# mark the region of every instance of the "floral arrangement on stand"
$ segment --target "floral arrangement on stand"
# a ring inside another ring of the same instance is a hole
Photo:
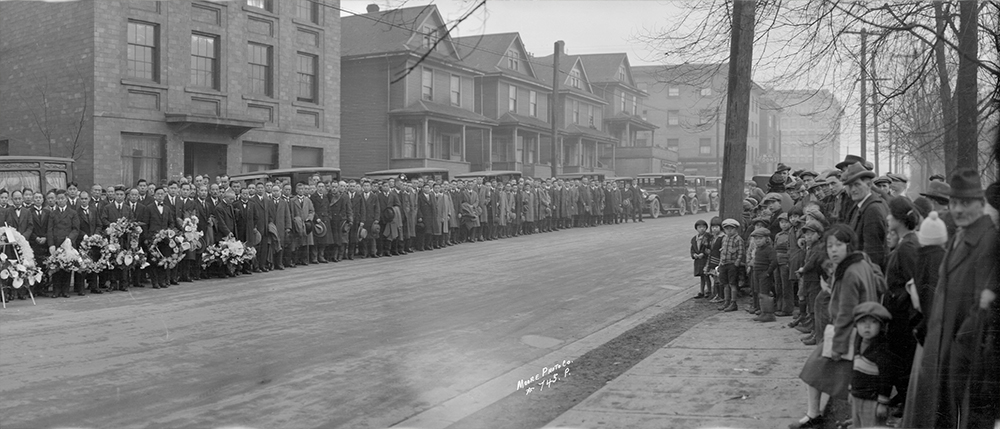
[[[168,269],[176,267],[180,261],[184,259],[187,251],[192,249],[193,244],[187,240],[187,236],[173,228],[169,228],[161,230],[151,239],[149,248],[153,258],[158,266]],[[170,250],[169,255],[164,255],[160,245],[165,243]]]
[[[44,262],[49,274],[59,271],[76,272],[81,271],[83,267],[83,260],[80,253],[72,247],[71,243],[67,238],[60,246],[56,248],[55,252],[47,258]]]
[[[4,250],[0,252],[0,279],[6,280],[10,279],[12,288],[18,289],[26,283],[31,286],[41,281],[43,272],[36,264],[34,254],[26,238],[12,227],[0,226],[0,249]],[[6,250],[7,246],[12,246],[13,253],[16,257],[12,258],[8,256]]]
[[[202,244],[201,240],[204,234],[204,233],[198,230],[199,217],[192,215],[182,219],[181,231],[187,242],[191,244],[190,250],[197,250],[201,248]]]
[[[142,232],[142,227],[138,222],[132,221],[125,218],[120,218],[106,229],[106,233],[108,236],[108,246],[104,249],[108,254],[108,258],[114,266],[121,268],[129,268],[133,267],[144,268],[149,265],[147,260],[147,256],[140,246],[140,239]]]
[[[218,243],[207,247],[202,257],[202,265],[206,268],[213,265],[221,265],[225,267],[229,273],[235,273],[240,266],[244,263],[253,260],[256,255],[256,249],[247,246],[242,242],[231,236]]]
[[[111,253],[104,250],[110,245],[108,241],[104,236],[97,234],[92,235],[85,235],[80,244],[80,254],[82,261],[82,265],[81,272],[90,273],[99,273],[105,270],[114,268],[111,262]],[[97,260],[94,259],[96,254]]]

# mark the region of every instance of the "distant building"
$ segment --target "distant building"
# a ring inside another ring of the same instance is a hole
[[[647,107],[644,111],[645,119],[658,127],[652,145],[678,152],[678,171],[688,175],[721,176],[725,136],[725,117],[728,64],[715,64],[691,64],[656,66],[638,66],[632,68],[638,87],[648,94]],[[746,177],[758,174],[755,167],[760,161],[761,107],[762,88],[754,84],[751,89],[747,142]]]
[[[141,178],[157,182],[183,174],[231,174],[279,167],[340,166],[340,18],[338,12],[307,0],[250,0],[238,2],[101,1],[84,0],[64,3],[24,2],[0,2],[0,90],[5,100],[0,105],[0,141],[6,140],[11,155],[73,156],[77,159],[76,178],[82,185],[132,183]]]
[[[781,161],[793,169],[807,169],[819,172],[833,167],[842,160],[840,152],[840,135],[841,119],[843,114],[841,105],[829,90],[773,90],[768,92],[768,96],[782,110],[781,125]]]

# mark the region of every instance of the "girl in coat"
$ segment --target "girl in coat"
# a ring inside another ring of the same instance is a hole
[[[695,224],[696,234],[692,237],[690,253],[694,263],[694,276],[700,278],[701,285],[700,292],[694,297],[697,299],[706,298],[710,296],[712,288],[710,276],[706,273],[705,268],[709,258],[711,237],[707,234],[708,226],[704,220],[698,220]]]

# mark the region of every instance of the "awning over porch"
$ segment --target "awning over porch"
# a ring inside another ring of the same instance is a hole
[[[590,140],[594,140],[601,143],[615,143],[617,142],[616,138],[595,128],[583,127],[575,124],[571,124],[560,131],[567,137],[579,137]]]
[[[179,132],[191,127],[197,127],[210,128],[223,131],[234,139],[253,129],[263,127],[264,123],[261,121],[228,117],[223,117],[204,115],[185,113],[165,113],[166,123],[172,126],[177,126]]]
[[[446,105],[423,100],[418,100],[405,108],[389,111],[390,117],[413,117],[411,118],[424,117],[470,125],[489,126],[497,126],[498,122],[472,111],[453,106]]]
[[[658,126],[645,120],[639,116],[619,112],[616,116],[605,118],[606,123],[624,126],[627,122],[632,129],[638,131],[651,131],[659,128]]]
[[[551,125],[548,123],[537,118],[506,112],[499,119],[500,126],[515,126],[537,132],[551,132]]]

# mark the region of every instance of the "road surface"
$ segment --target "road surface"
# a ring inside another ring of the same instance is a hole
[[[406,256],[315,265],[231,279],[183,283],[165,290],[142,289],[69,299],[40,298],[37,306],[17,300],[0,312],[0,428],[33,428],[66,425],[101,428],[208,427],[243,425],[260,428],[325,427],[378,428],[391,426],[668,298],[694,283],[688,249],[695,219],[710,219],[711,213],[592,228],[581,228],[490,242],[466,244]]]

